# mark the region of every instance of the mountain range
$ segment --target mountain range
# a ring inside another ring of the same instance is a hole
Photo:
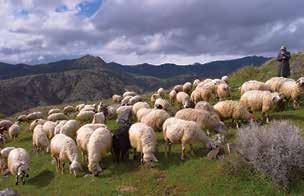
[[[149,64],[129,65],[124,65],[113,62],[107,63],[101,58],[87,55],[77,59],[65,60],[44,64],[35,65],[19,64],[14,65],[5,63],[0,63],[0,113],[8,115],[37,106],[50,105],[78,101],[85,101],[102,99],[111,97],[112,94],[121,93],[125,90],[134,90],[142,93],[142,92],[155,90],[160,87],[168,88],[176,84],[191,81],[197,78],[218,77],[229,74],[247,65],[259,66],[266,62],[269,58],[254,56],[246,57],[232,60],[216,61],[204,64],[181,65],[171,64],[153,65]]]

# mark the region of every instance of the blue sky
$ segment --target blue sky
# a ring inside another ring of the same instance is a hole
[[[133,0],[1,0],[0,7],[1,24],[0,29],[0,61],[12,63],[27,63],[31,64],[42,63],[69,58],[75,58],[83,55],[90,54],[102,57],[105,61],[114,61],[124,64],[150,63],[159,64],[168,62],[180,64],[190,64],[198,62],[202,63],[214,60],[235,58],[250,55],[275,56],[282,44],[286,45],[292,52],[303,51],[304,42],[302,38],[304,33],[304,14],[303,10],[304,0],[283,1],[273,0],[257,0],[253,1],[235,0],[231,1],[223,0]]]

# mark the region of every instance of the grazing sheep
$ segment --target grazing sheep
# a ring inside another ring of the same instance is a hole
[[[43,113],[41,112],[35,112],[31,113],[27,115],[27,119],[29,122],[35,120],[39,119],[43,119]]]
[[[171,116],[164,110],[158,109],[154,109],[148,113],[141,118],[140,122],[141,122],[152,128],[155,131],[162,131],[162,126],[166,119],[167,119]]]
[[[50,146],[51,146],[51,155],[56,161],[56,170],[58,173],[61,169],[62,174],[64,171],[64,166],[67,159],[70,163],[70,167],[69,168],[70,174],[74,174],[75,177],[79,174],[81,167],[78,161],[77,147],[76,144],[73,139],[63,134],[57,134],[52,138]]]
[[[179,92],[178,94],[177,92],[176,99],[177,103],[184,108],[188,108],[193,106],[193,102],[191,101],[190,97],[187,93],[183,92]]]
[[[165,94],[165,90],[163,88],[159,88],[157,91],[157,93],[160,97],[164,98]]]
[[[54,113],[50,115],[47,117],[47,120],[55,122],[55,121],[64,120],[68,120],[68,118],[65,114],[61,113]]]
[[[130,100],[133,96],[127,96],[123,98],[121,102],[122,107],[123,106],[127,106],[128,105]]]
[[[283,100],[282,99],[278,92],[272,93],[268,91],[262,91],[254,90],[252,91],[248,91],[241,96],[240,101],[241,104],[249,109],[249,111],[253,112],[256,111],[262,111],[262,116],[265,117],[266,117],[266,122],[269,123],[269,117],[268,112],[275,108],[278,103]]]
[[[10,172],[12,175],[16,175],[16,184],[17,186],[19,182],[19,178],[21,178],[23,185],[25,184],[25,178],[28,178],[29,176],[30,163],[30,159],[29,155],[26,150],[25,150],[22,148],[18,148],[11,150],[8,156],[7,161],[8,168]]]
[[[107,107],[107,113],[108,113],[106,118],[108,119],[112,119],[116,117],[116,110],[122,105],[118,104],[114,104]]]
[[[117,115],[118,115],[126,111],[132,111],[133,106],[123,106],[119,107],[116,111]]]
[[[61,110],[57,108],[53,108],[55,109],[50,109],[48,113],[48,115],[50,115],[56,113],[61,113]]]
[[[76,110],[73,106],[65,106],[63,110],[63,113],[66,115],[68,115],[77,111]]]
[[[183,86],[183,92],[187,93],[191,93],[192,88],[192,84],[190,82],[186,82]]]
[[[173,104],[175,103],[177,92],[175,90],[171,90],[169,94],[170,103]]]
[[[240,88],[240,93],[242,96],[245,92],[253,90],[270,91],[271,91],[271,90],[270,86],[266,84],[263,82],[258,81],[254,80],[249,80],[251,81],[248,81],[242,84],[242,86]]]
[[[183,85],[176,85],[173,87],[173,91],[174,89],[177,93],[183,91]]]
[[[80,127],[80,123],[76,120],[68,120],[60,129],[60,134],[63,134],[72,138],[76,138],[76,133],[77,131]]]
[[[204,86],[204,85],[209,83],[213,83],[213,80],[211,79],[206,79],[202,81],[196,86],[199,87]]]
[[[142,97],[138,95],[135,96],[129,99],[128,105],[133,105],[138,102],[142,101]]]
[[[214,93],[215,89],[214,90],[214,85],[212,83],[208,83],[206,84],[197,86],[195,90],[193,91],[191,95],[191,99],[195,104],[200,101],[206,101],[208,102],[210,98]]]
[[[13,122],[9,120],[0,120],[0,128],[3,128],[4,131],[8,131],[8,129],[11,128],[9,127],[13,125]]]
[[[157,109],[162,109],[166,111],[170,111],[171,109],[171,107],[168,101],[162,98],[158,98],[158,100],[157,98],[154,104],[154,108]]]
[[[304,95],[304,77],[301,77],[296,81],[292,79],[287,79],[283,81],[285,82],[281,82],[281,84],[277,86],[276,91],[282,94],[285,98],[290,99],[290,97],[293,101],[293,105],[294,109],[298,109],[299,108],[299,104],[298,101],[300,97]],[[274,84],[276,80],[274,79],[271,80],[273,83],[271,84]],[[277,80],[281,80],[279,77]]]
[[[79,111],[91,111],[96,112],[97,106],[97,104],[89,104],[91,105],[86,105]]]
[[[76,142],[79,149],[81,151],[82,157],[83,162],[86,163],[88,162],[87,151],[87,145],[89,141],[90,136],[92,135],[95,130],[96,129],[94,129],[90,127],[81,127],[77,132]]]
[[[16,148],[14,147],[7,147],[3,148],[0,152],[0,172],[3,174],[5,174],[7,169],[8,169],[7,160],[9,153],[14,149]]]
[[[100,113],[97,113],[94,115],[92,123],[94,124],[101,123],[99,124],[104,124],[105,122],[105,116],[103,112],[98,112]]]
[[[226,75],[224,76],[222,76],[221,80],[222,80],[228,84],[229,77]]]
[[[150,99],[151,105],[154,106],[155,102],[158,98],[161,98],[161,96],[157,94],[153,94]]]
[[[200,82],[200,80],[199,79],[195,79],[192,84],[193,88],[196,88]]]
[[[140,122],[143,117],[150,112],[154,110],[150,108],[142,108],[138,110],[136,114],[137,121]]]
[[[95,112],[93,111],[81,111],[77,114],[76,119],[83,123],[90,122],[92,122],[93,118],[94,118]]]
[[[193,90],[190,96],[191,101],[195,104],[201,101],[202,101],[202,99],[200,95],[200,92],[198,88],[194,89],[196,90]]]
[[[45,122],[45,120],[41,119],[37,119],[35,120],[30,124],[29,129],[30,132],[33,132],[34,128],[39,124],[42,124],[42,126]]]
[[[75,107],[76,111],[78,111],[78,112],[82,110],[85,106],[85,104],[80,104]]]
[[[15,141],[16,137],[17,138],[21,131],[21,129],[18,121],[16,122],[12,125],[9,127],[8,133],[11,138]]]
[[[66,124],[67,120],[61,120],[63,121],[58,121],[56,126],[55,127],[54,131],[54,135],[56,135],[60,133],[62,127]]]
[[[27,115],[19,115],[16,120],[20,122],[27,122],[28,118],[27,120]]]
[[[129,137],[130,143],[132,148],[138,152],[141,152],[141,163],[145,163],[151,167],[155,166],[154,165],[154,162],[158,162],[158,161],[154,155],[156,144],[156,136],[154,130],[150,127],[146,125],[143,123],[135,123],[130,127],[129,132]],[[135,154],[137,153],[134,153],[134,160],[135,158]]]
[[[201,101],[199,102],[195,105],[195,109],[199,109],[207,111],[213,114],[217,114],[217,113],[211,104],[205,101]]]
[[[43,128],[43,130],[47,135],[49,140],[50,139],[54,136],[54,134],[55,129],[56,125],[60,122],[47,121],[43,124],[42,130]]]
[[[241,120],[253,120],[254,118],[255,117],[251,114],[249,112],[245,106],[241,105],[239,101],[225,100],[227,101],[223,101],[219,102],[216,104],[214,106],[215,111],[217,112],[221,119],[222,120],[231,119],[236,123],[236,127],[239,128],[239,124],[238,121]]]
[[[216,95],[219,100],[222,101],[228,98],[228,96],[229,98],[231,93],[229,85],[226,83],[221,83],[217,85],[216,86]]]
[[[226,134],[227,128],[222,121],[219,120],[218,116],[216,116],[209,112],[200,109],[196,109],[186,108],[188,109],[183,109],[177,112],[175,116],[176,118],[186,120],[193,121],[199,124],[199,125],[203,130],[207,129],[208,130],[213,130],[217,132],[217,133],[221,133]]]
[[[272,78],[266,81],[265,84],[268,85],[273,92],[279,92],[281,85],[285,82],[290,80],[292,79],[281,77],[272,77]]]
[[[123,93],[123,98],[128,97],[126,96],[131,96],[132,97],[136,95],[138,93],[131,91],[125,91],[127,92]]]
[[[112,150],[113,160],[117,162],[126,160],[127,158],[128,160],[129,150],[131,147],[129,137],[129,131],[131,124],[129,123],[127,123],[122,125],[119,128],[114,131],[114,134],[112,140]]]
[[[171,150],[171,144],[175,144],[180,143],[182,144],[182,149],[181,160],[185,160],[185,154],[186,144],[190,144],[191,154],[194,155],[193,147],[192,145],[200,142],[208,146],[206,147],[211,148],[211,141],[196,122],[183,120],[182,119],[172,118],[168,118],[163,125],[163,134],[165,142],[166,142],[165,153],[166,159]]]
[[[99,176],[98,175],[102,170],[102,166],[100,165],[102,160],[106,155],[107,153],[111,151],[112,145],[112,135],[110,131],[106,128],[97,128],[92,134],[89,139],[89,141],[87,145],[88,157],[88,168],[91,173],[95,176]]]
[[[47,136],[47,133],[43,131],[43,125],[39,124],[34,129],[32,137],[32,142],[34,151],[38,152],[42,151],[49,152],[50,145],[49,140]]]
[[[145,102],[139,102],[135,103],[132,107],[132,111],[133,115],[135,115],[136,117],[137,112],[142,108],[150,108],[149,104]]]
[[[106,128],[108,127],[104,124],[86,124],[84,125],[77,130],[76,134],[78,135],[78,132],[82,130],[83,129],[89,128],[95,130],[99,128]]]
[[[122,100],[122,96],[118,95],[113,95],[112,98],[112,102],[115,103],[120,103]]]

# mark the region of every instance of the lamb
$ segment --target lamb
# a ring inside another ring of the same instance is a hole
[[[54,135],[55,128],[56,126],[59,122],[47,121],[43,124],[42,130],[43,128],[43,130],[47,135],[48,139],[51,139]]]
[[[156,137],[155,133],[152,128],[148,126],[143,123],[135,123],[130,127],[129,132],[129,137],[130,143],[132,148],[134,148],[134,151],[141,152],[141,162],[147,164],[151,167],[155,166],[154,165],[154,162],[158,162],[158,161],[154,155],[156,144]],[[134,160],[136,154],[134,152]]]
[[[37,119],[35,120],[30,124],[29,129],[30,132],[33,132],[34,128],[39,124],[44,124],[45,122],[45,120],[41,119]]]
[[[148,113],[141,118],[140,122],[141,122],[152,128],[155,131],[162,131],[162,126],[166,119],[167,119],[171,116],[164,110],[158,109],[154,109]]]
[[[16,137],[17,138],[21,131],[21,129],[18,121],[16,122],[12,125],[9,127],[8,133],[11,138],[15,141]]]
[[[120,103],[122,100],[122,96],[118,95],[113,95],[112,98],[112,102],[115,103]]]
[[[0,172],[3,174],[5,174],[7,169],[8,169],[7,160],[9,153],[14,149],[16,148],[14,147],[5,147],[7,148],[3,148],[0,152]]]
[[[156,100],[159,98],[161,98],[161,96],[157,94],[153,94],[150,99],[151,105],[153,106],[154,105]]]
[[[158,109],[162,109],[166,111],[170,111],[171,109],[171,107],[168,101],[162,98],[158,98],[158,100],[157,98],[154,104],[154,108]]]
[[[298,101],[301,96],[304,95],[304,77],[301,77],[296,81],[292,79],[285,79],[283,83],[282,81],[281,84],[276,86],[275,90],[283,95],[284,95],[285,98],[290,99],[290,97],[293,101],[293,105],[294,109],[298,109],[299,108],[299,104]],[[271,84],[274,84],[276,80],[274,79],[271,80],[273,83]],[[282,79],[278,78],[279,81]]]
[[[66,115],[68,115],[77,111],[76,110],[73,106],[68,106],[70,105],[66,106],[65,106],[63,110],[63,113]]]
[[[131,96],[132,97],[136,95],[137,93],[133,91],[125,91],[127,92],[123,93],[123,98],[128,97],[126,96]]]
[[[93,118],[94,118],[95,112],[93,111],[81,111],[77,114],[76,119],[83,123],[90,122],[92,122]]]
[[[192,84],[193,88],[195,89],[198,85],[200,82],[200,80],[199,79],[195,79]]]
[[[216,116],[206,111],[200,109],[196,109],[186,108],[188,109],[183,109],[177,112],[175,116],[175,118],[186,120],[193,121],[199,124],[199,125],[203,130],[207,129],[208,130],[213,130],[217,132],[217,133],[221,133],[226,134],[227,128],[223,122],[219,120],[220,119]]]
[[[249,109],[249,111],[253,112],[256,111],[262,111],[262,114],[263,118],[266,117],[266,122],[269,123],[269,117],[268,112],[275,107],[278,103],[282,101],[282,98],[279,93],[275,92],[275,93],[268,92],[270,91],[264,91],[254,90],[252,91],[248,91],[241,96],[240,101],[241,104]]]
[[[3,128],[4,131],[8,131],[8,129],[11,128],[9,127],[13,125],[13,122],[9,120],[0,120],[0,128]]]
[[[76,138],[76,133],[79,128],[80,128],[80,123],[76,120],[70,120],[65,123],[64,124],[60,129],[60,134],[63,134],[72,138]]]
[[[133,96],[127,96],[123,98],[121,102],[122,107],[123,106],[127,106],[128,105],[130,100]]]
[[[245,106],[241,105],[239,101],[225,100],[227,101],[223,101],[219,102],[216,104],[214,106],[215,111],[217,112],[221,119],[221,120],[232,119],[236,123],[236,127],[239,128],[239,124],[238,121],[241,120],[253,120],[254,118],[255,117],[251,114],[249,112]]]
[[[142,108],[138,110],[136,114],[137,121],[140,122],[142,118],[150,112],[154,110],[150,108]]]
[[[50,145],[49,140],[46,133],[43,130],[43,125],[39,124],[34,129],[32,138],[32,142],[34,151],[38,152],[43,151],[49,152]]]
[[[160,97],[164,98],[165,94],[165,90],[163,88],[159,88],[157,92],[157,93]]]
[[[106,128],[97,128],[90,137],[87,145],[88,157],[88,168],[91,173],[95,176],[99,176],[98,175],[102,170],[102,168],[100,164],[103,158],[105,157],[107,153],[111,151],[112,145],[112,135],[110,131]]]
[[[68,118],[65,114],[61,113],[54,113],[50,115],[47,117],[47,120],[55,122],[55,121],[62,120],[68,120]]]
[[[170,103],[173,104],[175,103],[177,92],[175,90],[171,90],[169,94]]]
[[[50,146],[51,146],[51,155],[56,161],[56,171],[59,172],[60,168],[63,174],[65,162],[67,160],[71,163],[69,168],[70,174],[74,174],[74,176],[77,176],[81,170],[81,167],[78,161],[77,147],[76,144],[73,139],[63,134],[57,134],[52,138]]]
[[[100,113],[97,113],[94,115],[92,123],[95,124],[99,123],[104,124],[105,122],[105,116],[103,112],[98,112]]]
[[[39,119],[43,119],[43,113],[41,112],[35,112],[31,113],[27,115],[27,119],[29,122],[35,120]]]
[[[177,103],[181,106],[183,106],[183,108],[187,108],[192,107],[193,103],[190,98],[190,97],[187,93],[183,92],[178,92],[180,93],[177,93],[176,99]]]
[[[190,82],[186,82],[183,86],[183,92],[187,93],[191,93],[192,88],[192,84]]]
[[[177,93],[183,91],[183,85],[176,85],[173,87],[173,91],[174,89]]]
[[[61,110],[57,108],[53,108],[55,109],[50,109],[48,113],[48,115],[50,115],[56,113],[61,113]]]
[[[249,80],[251,81],[248,81],[242,84],[242,86],[240,88],[240,92],[241,96],[246,92],[248,91],[255,90],[267,91],[271,91],[271,90],[270,86],[266,84],[263,82],[258,81],[254,80]]]
[[[25,150],[22,148],[17,148],[12,150],[11,150],[8,156],[7,161],[8,168],[10,172],[12,175],[16,175],[16,184],[17,186],[19,182],[19,178],[21,178],[23,185],[25,184],[25,178],[27,178],[29,177],[30,159],[29,155],[26,150]]]
[[[112,142],[113,140],[112,148],[113,160],[117,162],[118,162],[121,160],[123,161],[128,158],[129,153],[128,153],[130,148],[131,148],[129,137],[129,131],[131,124],[127,123],[125,124],[124,124],[117,129],[115,130],[115,134],[113,135]]]
[[[163,125],[163,133],[164,139],[166,143],[165,150],[165,157],[167,158],[171,150],[171,144],[181,143],[182,145],[182,149],[181,160],[185,160],[185,154],[186,144],[190,144],[191,154],[194,155],[193,147],[192,145],[200,142],[207,146],[210,150],[212,142],[207,136],[201,129],[199,125],[196,122],[183,120],[182,119],[172,118],[174,117],[167,119]]]
[[[128,105],[133,105],[138,102],[142,101],[142,97],[138,95],[135,96],[129,99]]]
[[[132,106],[132,111],[133,115],[135,115],[136,117],[137,112],[142,108],[150,108],[149,104],[145,102],[138,102]]]

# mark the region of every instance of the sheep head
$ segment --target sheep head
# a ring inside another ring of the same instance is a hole
[[[79,162],[75,160],[70,164],[70,168],[68,169],[70,169],[70,173],[74,175],[76,177],[80,174],[81,170],[81,167],[79,163],[77,163]]]

